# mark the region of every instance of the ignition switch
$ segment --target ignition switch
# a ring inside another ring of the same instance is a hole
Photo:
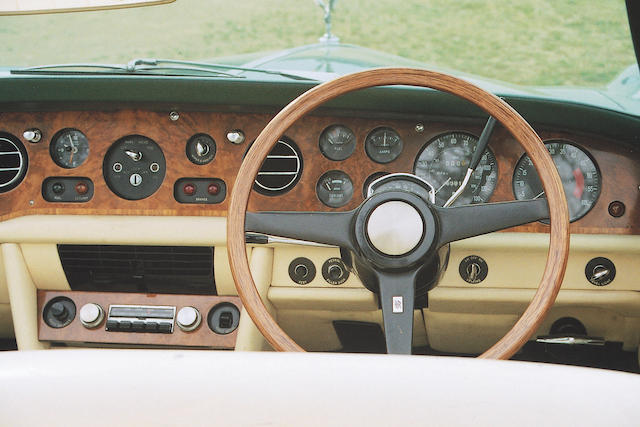
[[[615,266],[611,260],[603,257],[598,257],[590,260],[585,267],[585,274],[588,281],[592,284],[598,286],[605,286],[609,284],[614,280],[616,273]]]
[[[461,262],[459,268],[459,274],[461,275],[462,279],[471,284],[477,284],[483,281],[486,277],[488,273],[488,266],[485,260],[479,256],[471,255],[464,258]]]

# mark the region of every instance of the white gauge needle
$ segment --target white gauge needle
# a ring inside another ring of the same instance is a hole
[[[536,196],[535,196],[533,200],[537,199],[542,196],[545,192],[543,191],[540,193]]]
[[[450,177],[435,191],[434,195],[438,193],[451,179],[451,177]]]

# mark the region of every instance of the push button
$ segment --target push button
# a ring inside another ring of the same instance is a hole
[[[163,333],[171,333],[172,325],[171,323],[163,322],[158,324],[158,332]]]

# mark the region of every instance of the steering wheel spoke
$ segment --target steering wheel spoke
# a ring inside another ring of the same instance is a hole
[[[245,231],[255,232],[282,237],[336,246],[349,249],[353,248],[351,228],[354,212],[283,212],[246,212]]]
[[[505,229],[535,221],[549,218],[549,210],[546,198],[531,200],[470,205],[448,208],[436,208],[440,224],[439,246],[452,242]]]
[[[397,273],[377,272],[376,275],[378,279],[379,287],[379,295],[382,311],[385,337],[388,354],[411,354],[412,345],[414,314],[415,288],[416,271]]]

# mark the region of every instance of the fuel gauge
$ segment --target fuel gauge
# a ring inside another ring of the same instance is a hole
[[[356,138],[352,130],[345,126],[341,125],[331,125],[322,132],[319,141],[320,150],[324,156],[331,160],[338,161],[344,160],[352,155],[356,147]]]
[[[334,208],[342,207],[350,201],[353,195],[353,184],[349,176],[344,172],[337,170],[332,170],[322,175],[318,181],[316,187],[316,193],[321,202],[327,206]]]
[[[83,164],[89,154],[89,145],[87,137],[81,131],[74,129],[63,129],[54,135],[50,145],[50,154],[53,161],[60,166],[68,169],[75,168]]]

